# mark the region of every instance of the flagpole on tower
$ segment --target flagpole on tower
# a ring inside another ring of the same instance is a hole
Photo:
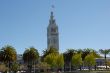
[[[55,6],[53,5],[51,5],[51,11],[54,12]]]
[[[55,7],[52,3],[51,8],[51,19],[55,18],[54,17],[53,12],[54,14]]]
[[[51,14],[50,18],[53,19],[54,17],[53,13],[55,12],[55,2],[52,0],[51,9]],[[53,2],[54,2],[54,3],[53,4]]]

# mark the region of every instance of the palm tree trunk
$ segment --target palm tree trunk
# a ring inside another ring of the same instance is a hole
[[[34,62],[34,73],[35,73],[35,60]]]
[[[82,66],[80,64],[80,72],[82,69],[81,68]]]
[[[8,61],[9,73],[10,73],[10,61]]]
[[[94,66],[95,68],[95,72],[96,70],[96,65]]]
[[[70,73],[71,71],[71,61],[70,63]]]
[[[106,71],[107,69],[107,65],[106,54],[105,55],[105,61]]]

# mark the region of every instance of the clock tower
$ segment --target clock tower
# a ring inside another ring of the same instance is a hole
[[[51,13],[48,27],[47,28],[47,49],[50,49],[51,47],[57,49],[59,52],[59,36],[58,27],[54,18],[53,13],[52,11]]]

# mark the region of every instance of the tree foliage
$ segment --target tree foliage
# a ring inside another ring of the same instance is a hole
[[[44,58],[48,55],[54,53],[54,54],[58,54],[58,50],[54,48],[50,47],[50,48],[43,51],[43,55],[41,59],[42,59],[43,62],[44,60]]]
[[[77,54],[75,54],[72,58],[72,65],[75,67],[79,67],[83,64],[82,63],[81,53]]]
[[[37,49],[36,49],[33,47],[29,48],[27,48],[24,52],[23,54],[23,58],[24,62],[30,63],[29,62],[37,61],[39,57],[39,53],[38,53]]]
[[[44,60],[47,64],[49,64],[52,68],[55,67],[56,67],[56,62],[57,56],[56,58],[57,55],[53,53],[52,53],[48,55],[47,55]]]
[[[62,68],[64,65],[64,59],[62,54],[58,54],[60,55],[57,55],[56,63],[57,67],[58,68]]]
[[[93,54],[95,58],[100,58],[100,54],[99,56],[98,52],[91,48],[86,48],[84,49],[79,49],[78,48],[77,53],[81,53],[82,60],[84,61],[84,60],[87,55],[92,53]]]
[[[47,55],[44,60],[46,63],[50,65],[50,67],[55,69],[55,68],[59,69],[60,67],[60,69],[64,66],[64,62],[63,55],[62,54],[58,54],[52,53],[48,55]]]
[[[85,58],[84,63],[87,67],[88,65],[88,67],[90,71],[90,67],[95,65],[96,63],[95,58],[93,54],[88,54]]]
[[[8,62],[12,62],[17,60],[17,54],[15,48],[11,46],[7,45],[8,46],[2,47],[2,49],[0,51],[0,55],[2,59],[2,61],[8,63]]]
[[[15,62],[14,62],[11,67],[11,70],[15,72],[16,73],[19,69],[19,64]]]

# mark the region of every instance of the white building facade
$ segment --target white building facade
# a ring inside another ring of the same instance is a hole
[[[53,13],[52,11],[51,14],[48,27],[47,28],[47,49],[50,49],[51,47],[57,49],[59,52],[59,36],[58,27],[54,18]]]

